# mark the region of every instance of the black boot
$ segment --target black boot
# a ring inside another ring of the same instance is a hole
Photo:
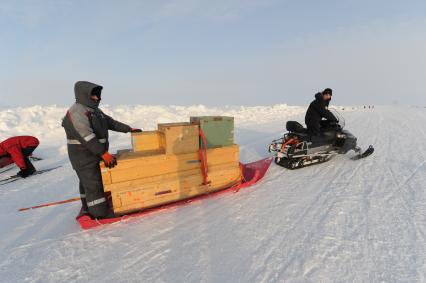
[[[34,174],[36,171],[35,167],[33,165],[27,156],[26,158],[25,156],[25,163],[27,168],[26,169],[28,176]]]
[[[113,211],[111,209],[105,216],[97,218],[100,219],[108,219],[115,218],[117,217]]]

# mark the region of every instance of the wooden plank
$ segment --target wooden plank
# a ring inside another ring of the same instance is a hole
[[[226,184],[220,187],[209,187],[203,190],[204,191],[193,189],[190,191],[184,193],[184,198],[182,193],[172,194],[161,197],[149,200],[144,201],[142,196],[138,199],[142,201],[130,203],[123,203],[126,204],[116,208],[114,211],[117,215],[122,215],[138,211],[145,209],[151,208],[170,203],[183,200],[192,198],[201,195],[221,190],[228,188],[239,182],[237,181],[230,183]],[[121,204],[121,198],[118,197],[117,199]]]
[[[118,168],[127,169],[132,168],[149,163],[151,164],[156,163],[161,163],[163,159],[172,160],[180,159],[185,160],[199,159],[198,152],[176,155],[170,155],[164,154],[164,152],[160,150],[155,151],[131,152],[124,152],[117,156],[118,166],[108,170],[112,171]],[[224,154],[239,154],[239,145],[232,145],[232,146],[210,149],[207,150],[208,158],[213,158],[217,155]],[[101,168],[106,168],[103,164],[103,162],[100,163]]]
[[[173,187],[176,189],[181,189],[200,185],[202,182],[202,176],[200,172],[192,171],[191,174],[183,174],[178,176],[172,175],[167,176],[167,178],[163,178],[157,177],[144,179],[145,182],[134,182],[120,183],[121,187],[116,186],[111,192],[112,194],[119,193],[124,193],[134,191],[143,191],[143,193],[152,197],[165,189]],[[215,186],[222,182],[227,183],[240,178],[240,167],[236,164],[226,164],[217,166],[211,171],[210,185]],[[174,186],[170,186],[170,184],[174,184]]]
[[[110,194],[117,194],[126,195],[132,192],[138,191],[143,195],[145,200],[153,199],[166,194],[171,193],[176,193],[181,192],[187,189],[194,188],[205,190],[206,188],[210,187],[214,188],[223,185],[240,180],[240,169],[236,167],[228,167],[221,170],[216,171],[212,174],[211,183],[206,187],[201,185],[202,179],[201,175],[199,174],[187,176],[183,178],[171,178],[162,182],[154,182],[146,183],[136,187],[129,188],[123,191],[114,191]]]
[[[132,161],[136,159],[138,159],[142,157],[154,157],[160,155],[164,155],[165,153],[164,149],[161,149],[157,150],[149,150],[134,152],[133,150],[129,151],[120,151],[122,152],[116,154],[115,157],[116,155],[117,160],[124,161],[126,161],[125,162],[130,160]]]
[[[198,153],[194,153],[179,155],[173,155],[159,154],[146,156],[140,152],[136,153],[126,153],[125,155],[118,158],[118,165],[111,169],[105,168],[101,162],[101,168],[104,186],[106,185],[134,180],[150,177],[191,170],[198,169],[200,168],[200,162]],[[234,146],[218,148],[207,150],[208,166],[211,167],[219,164],[223,164],[231,162],[239,162],[239,149],[238,145],[232,145]]]
[[[111,179],[111,175],[110,172],[101,169],[101,174],[104,187],[107,185],[111,184],[112,183]]]
[[[154,184],[163,183],[169,180],[175,180],[187,178],[187,177],[196,175],[201,181],[198,183],[202,183],[202,173],[200,168],[196,168],[191,170],[181,171],[149,177],[122,182],[116,183],[104,184],[104,192],[113,192],[131,190],[135,188],[143,187],[146,184]],[[239,162],[234,161],[223,164],[216,165],[209,168],[209,181],[215,176],[216,172],[226,170],[237,168],[239,169]]]
[[[222,166],[222,170],[214,170],[211,174],[211,183],[207,186],[200,185],[202,181],[202,174],[186,176],[184,179],[171,179],[161,182],[153,182],[145,184],[127,191],[115,191],[111,193],[114,207],[114,212],[118,214],[122,214],[146,208],[153,207],[171,202],[185,199],[218,190],[231,186],[241,180],[240,168],[234,165]]]

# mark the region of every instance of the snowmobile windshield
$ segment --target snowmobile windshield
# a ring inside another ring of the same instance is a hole
[[[330,113],[331,111],[333,115],[338,119],[338,123],[341,127],[343,130],[345,127],[345,120],[343,116],[335,109],[333,108],[334,109],[330,109]]]

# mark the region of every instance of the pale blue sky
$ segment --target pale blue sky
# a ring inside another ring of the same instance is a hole
[[[337,104],[389,104],[395,101],[410,104],[426,104],[426,1],[332,1],[222,0],[82,1],[50,1],[0,0],[0,104],[9,106],[43,104],[70,105],[73,101],[73,83],[78,80],[88,80],[104,85],[103,102],[111,105],[124,104],[153,104],[260,105],[280,103],[304,105],[311,101],[315,92],[326,87],[334,88],[333,102]]]

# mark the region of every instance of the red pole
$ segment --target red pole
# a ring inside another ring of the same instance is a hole
[[[45,207],[57,205],[73,202],[78,201],[81,199],[79,198],[74,198],[70,199],[61,201],[53,202],[39,205],[26,208],[22,208],[17,211],[25,211],[29,210],[34,209]]]

